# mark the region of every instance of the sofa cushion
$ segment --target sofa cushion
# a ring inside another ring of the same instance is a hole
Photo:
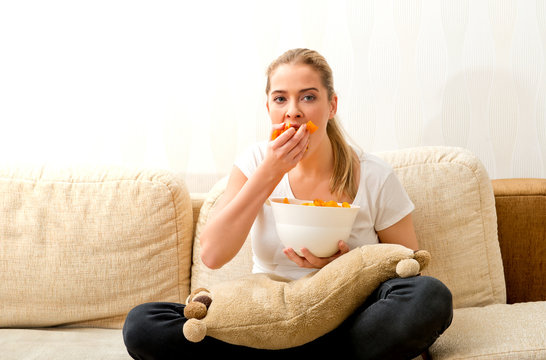
[[[530,302],[511,305],[505,304],[496,304],[483,307],[475,307],[455,310],[452,324],[437,340],[430,349],[433,359],[449,360],[460,359],[522,360],[529,359],[546,359],[546,302]]]
[[[195,229],[195,234],[193,246],[193,262],[191,272],[191,291],[200,288],[209,288],[213,285],[220,282],[237,278],[252,273],[252,254],[250,238],[247,238],[244,245],[235,257],[228,263],[219,269],[210,269],[203,264],[200,258],[200,246],[199,237],[202,230],[212,213],[217,202],[222,195],[226,187],[228,178],[226,177],[217,182],[209,192],[206,197],[201,207]]]
[[[428,250],[433,257],[428,269],[423,273],[436,277],[445,283],[453,292],[454,308],[478,306],[506,302],[506,292],[502,262],[497,235],[497,223],[494,197],[491,182],[484,167],[477,157],[467,150],[449,147],[420,147],[378,154],[391,164],[416,207],[413,217],[420,248]]]
[[[131,359],[124,345],[121,330],[113,329],[82,328],[78,329],[56,328],[52,329],[0,329],[0,352],[2,360],[39,359],[71,360],[78,359],[127,360]]]
[[[122,326],[126,314],[133,307],[146,301],[182,301],[189,292],[189,273],[191,257],[192,212],[189,194],[183,182],[174,175],[164,171],[142,171],[119,168],[56,169],[48,168],[19,169],[0,169],[0,293],[0,327],[41,327],[59,325],[108,327],[118,328]]]

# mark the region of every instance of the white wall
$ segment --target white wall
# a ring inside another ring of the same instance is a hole
[[[235,155],[251,143],[268,137],[269,123],[265,109],[265,70],[270,61],[290,47],[316,48],[329,60],[335,76],[340,119],[353,138],[367,151],[380,151],[423,145],[451,145],[469,148],[480,157],[492,177],[546,177],[546,0],[453,0],[241,1],[52,1],[0,1],[0,161],[63,165],[80,164],[114,164],[159,167],[187,174],[192,191],[206,191],[215,179],[229,171]]]

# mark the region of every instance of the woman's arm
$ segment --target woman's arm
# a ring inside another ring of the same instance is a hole
[[[399,244],[407,247],[414,250],[418,250],[418,243],[415,231],[411,213],[393,225],[383,230],[377,232],[381,243],[390,243]]]
[[[258,168],[255,174],[249,179],[235,166],[232,171],[225,191],[215,208],[212,215],[200,236],[201,250],[201,259],[206,266],[213,269],[219,268],[232,259],[241,248],[260,209],[280,179],[267,173],[263,167]]]
[[[206,266],[213,269],[220,268],[234,257],[242,246],[260,209],[285,174],[297,164],[304,154],[308,141],[309,134],[305,126],[301,126],[297,132],[293,129],[289,129],[274,140],[268,143],[265,158],[249,179],[237,167],[233,168],[225,191],[207,224],[200,235],[201,253],[201,259]]]

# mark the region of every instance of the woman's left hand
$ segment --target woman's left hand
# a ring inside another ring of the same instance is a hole
[[[315,268],[319,269],[323,267],[329,263],[342,255],[346,253],[350,250],[348,246],[344,241],[340,240],[338,243],[339,251],[333,255],[329,257],[317,257],[312,254],[307,248],[302,248],[301,253],[305,256],[300,256],[291,248],[285,248],[283,251],[285,255],[299,266],[305,268]]]

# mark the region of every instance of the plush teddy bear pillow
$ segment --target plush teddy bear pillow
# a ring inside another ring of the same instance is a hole
[[[355,249],[335,260],[323,268],[300,279],[291,281],[286,279],[266,274],[254,274],[238,279],[217,284],[209,289],[196,289],[188,298],[184,313],[188,319],[183,328],[184,337],[193,342],[199,342],[207,335],[226,342],[249,347],[267,349],[280,349],[298,346],[311,341],[329,332],[338,326],[361,305],[364,301],[382,282],[395,277],[407,277],[416,275],[429,263],[430,255],[427,251],[421,250],[416,252],[400,245],[389,244],[366,245]]]

